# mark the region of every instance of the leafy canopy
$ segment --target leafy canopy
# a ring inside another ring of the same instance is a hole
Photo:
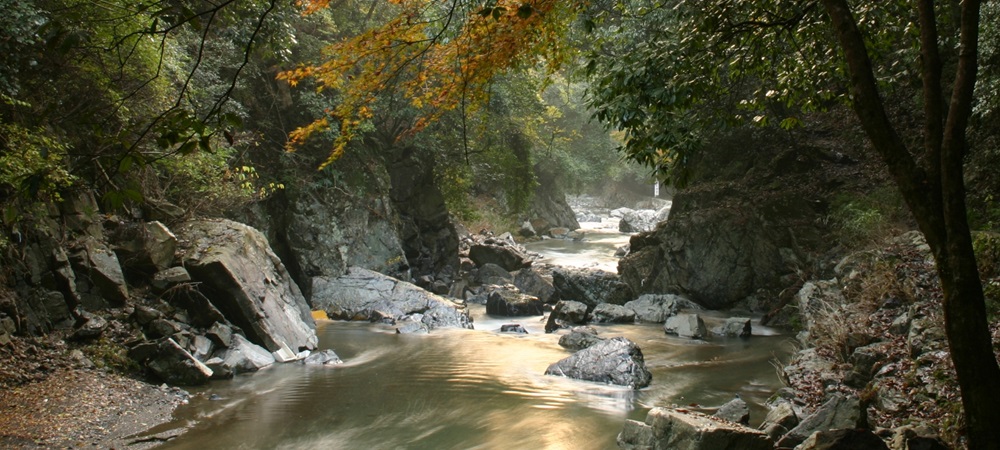
[[[498,75],[511,68],[529,66],[542,59],[553,69],[565,62],[569,55],[562,38],[577,7],[576,2],[495,0],[483,4],[461,0],[442,2],[426,0],[395,0],[384,6],[391,18],[361,33],[332,44],[326,51],[327,59],[311,64],[303,65],[279,76],[294,85],[308,79],[315,81],[319,90],[337,90],[341,96],[337,105],[321,117],[291,134],[290,149],[313,135],[339,124],[339,134],[325,166],[337,159],[364,122],[372,118],[377,96],[389,90],[399,91],[420,114],[404,134],[411,134],[424,128],[443,114],[460,106],[472,109],[483,106],[489,96],[489,83]],[[329,0],[303,0],[306,12],[311,13],[328,6]]]

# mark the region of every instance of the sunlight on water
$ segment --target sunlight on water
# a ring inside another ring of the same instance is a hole
[[[629,243],[630,234],[619,232],[615,229],[585,227],[580,229],[584,234],[583,241],[576,241],[569,239],[548,239],[526,243],[524,247],[530,251],[542,254],[543,258],[538,262],[568,267],[601,269],[613,273],[617,273],[618,258],[614,256],[618,248]],[[592,223],[584,223],[583,225],[595,225]]]
[[[478,330],[437,330],[429,335],[395,335],[389,327],[371,324],[322,321],[318,328],[321,348],[334,348],[346,363],[331,367],[311,367],[290,363],[195,390],[191,404],[178,410],[178,423],[195,422],[193,429],[162,448],[395,449],[537,448],[596,449],[615,448],[614,440],[626,418],[642,420],[649,407],[676,404],[716,408],[737,393],[754,405],[752,421],[759,422],[765,413],[760,405],[779,384],[770,360],[785,353],[781,337],[755,336],[749,340],[723,339],[701,342],[673,338],[662,333],[659,325],[598,325],[601,336],[623,335],[640,344],[654,378],[651,387],[639,391],[545,375],[547,366],[571,354],[557,345],[559,334],[543,334],[541,317],[493,318],[486,316],[480,304],[470,307]],[[504,323],[520,323],[528,329],[529,335],[502,334],[492,331]],[[208,394],[219,395],[223,400],[208,401]]]

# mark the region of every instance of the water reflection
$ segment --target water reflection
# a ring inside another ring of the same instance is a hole
[[[596,449],[615,448],[614,440],[625,418],[641,420],[651,406],[675,404],[717,407],[737,393],[753,405],[752,418],[758,423],[766,413],[759,405],[779,384],[770,361],[775,353],[784,354],[781,336],[699,342],[665,336],[658,325],[611,325],[598,327],[602,336],[624,335],[641,345],[653,377],[653,385],[640,391],[543,375],[548,365],[570,354],[557,345],[558,335],[544,334],[539,316],[516,321],[486,316],[480,306],[472,307],[477,330],[439,330],[429,335],[395,335],[390,328],[370,324],[323,322],[318,329],[321,348],[334,348],[346,363],[335,366],[276,365],[252,376],[241,376],[230,382],[217,382],[195,392],[191,404],[177,411],[178,423],[197,423],[191,430],[162,448],[320,448],[425,449],[507,448]],[[528,335],[501,334],[491,331],[511,322],[519,322],[529,331]],[[209,393],[223,397],[220,401],[208,400]]]

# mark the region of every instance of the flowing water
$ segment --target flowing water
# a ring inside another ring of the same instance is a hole
[[[612,449],[625,419],[642,420],[650,407],[677,404],[712,409],[738,394],[751,404],[751,421],[759,424],[766,412],[760,405],[780,384],[771,361],[788,353],[786,338],[768,329],[755,328],[752,338],[694,341],[666,336],[658,324],[596,326],[603,337],[623,335],[640,345],[654,379],[652,385],[639,391],[543,375],[547,366],[571,354],[557,344],[559,333],[544,334],[542,317],[500,318],[487,316],[482,305],[469,306],[477,330],[436,330],[428,335],[396,335],[391,327],[376,324],[319,321],[317,330],[320,348],[333,348],[345,362],[335,366],[276,365],[259,372],[191,390],[191,403],[176,410],[176,422],[167,427],[190,426],[187,432],[160,447],[174,449],[233,448],[320,449]],[[530,249],[545,253],[551,262],[601,266],[615,260],[584,242],[542,241]],[[590,243],[610,251],[628,240],[623,234],[593,232]],[[526,335],[499,334],[501,324],[520,323],[530,332]],[[725,318],[723,313],[708,313],[706,319],[710,328]]]

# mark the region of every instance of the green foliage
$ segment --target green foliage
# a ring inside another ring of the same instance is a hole
[[[89,344],[82,348],[83,353],[93,362],[96,367],[110,369],[116,372],[129,375],[138,373],[141,369],[138,363],[133,359],[128,356],[128,352],[126,347],[103,337],[97,341]]]
[[[235,211],[253,202],[261,200],[284,188],[284,184],[271,181],[262,183],[255,167],[246,165],[240,165],[234,160],[235,148],[221,148],[213,152],[200,152],[182,156],[178,155],[157,160],[152,166],[156,171],[162,185],[162,195],[176,203],[188,206],[189,212],[202,216],[217,216],[223,213]]]
[[[473,184],[471,170],[468,166],[460,165],[437,165],[435,176],[448,209],[460,221],[464,223],[480,220],[482,216],[476,209],[469,195]]]
[[[871,244],[880,242],[889,236],[899,223],[905,220],[906,211],[898,191],[892,186],[876,189],[868,193],[851,195],[842,195],[834,200],[829,217],[839,242],[849,248],[865,247]]]
[[[67,146],[42,128],[29,129],[20,125],[0,122],[0,207],[3,213],[2,222],[8,226],[12,226],[43,204],[62,201],[60,192],[73,184],[75,177],[70,174],[66,166]]]
[[[683,186],[688,180],[686,165],[710,137],[729,127],[746,124],[792,128],[801,123],[801,114],[851,100],[845,87],[845,74],[823,10],[818,3],[789,0],[726,0],[661,2],[650,0],[613,1],[613,7],[589,12],[594,24],[594,47],[588,56],[587,73],[593,81],[587,95],[597,119],[624,134],[621,150],[626,157],[657,171],[660,178]],[[877,67],[887,67],[877,75],[888,92],[913,85],[916,68],[913,13],[910,2],[901,1],[859,3],[855,11],[862,29],[870,39],[870,49]]]

